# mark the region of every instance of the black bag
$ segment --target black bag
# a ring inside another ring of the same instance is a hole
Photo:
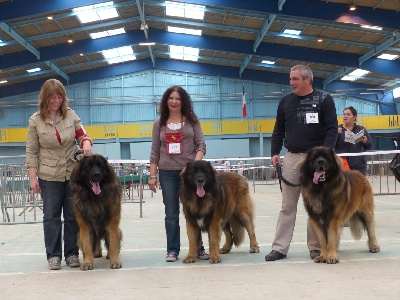
[[[397,153],[391,162],[390,161],[389,167],[390,169],[393,173],[396,179],[400,182],[400,153]]]

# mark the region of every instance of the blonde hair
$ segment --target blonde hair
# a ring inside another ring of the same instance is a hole
[[[63,101],[59,109],[60,114],[64,117],[66,114],[68,107],[68,100],[65,88],[63,84],[59,80],[55,79],[49,79],[42,85],[39,96],[39,110],[41,119],[45,120],[49,113],[49,105],[50,99],[54,94],[62,96]]]

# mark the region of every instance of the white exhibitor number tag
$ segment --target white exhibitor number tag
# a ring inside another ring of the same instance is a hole
[[[170,143],[168,144],[169,154],[180,154],[181,152],[181,144],[179,143]]]
[[[319,113],[306,113],[306,123],[308,124],[312,124],[319,123],[318,114]]]

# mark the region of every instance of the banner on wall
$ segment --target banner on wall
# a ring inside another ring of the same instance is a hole
[[[248,117],[247,116],[247,108],[246,103],[245,90],[244,85],[243,83],[242,90],[242,118]]]

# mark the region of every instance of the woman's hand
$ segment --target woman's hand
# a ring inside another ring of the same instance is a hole
[[[32,179],[30,179],[30,186],[33,192],[36,193],[40,193],[40,186],[38,181],[36,177]]]
[[[367,136],[363,136],[361,140],[361,142],[365,144],[366,143],[368,139],[367,140]]]
[[[91,155],[92,153],[92,146],[89,140],[85,140],[84,142],[83,140],[83,145],[82,147],[83,151],[83,155],[88,156],[86,155]]]
[[[157,178],[149,178],[148,183],[150,190],[156,193],[157,191]]]

